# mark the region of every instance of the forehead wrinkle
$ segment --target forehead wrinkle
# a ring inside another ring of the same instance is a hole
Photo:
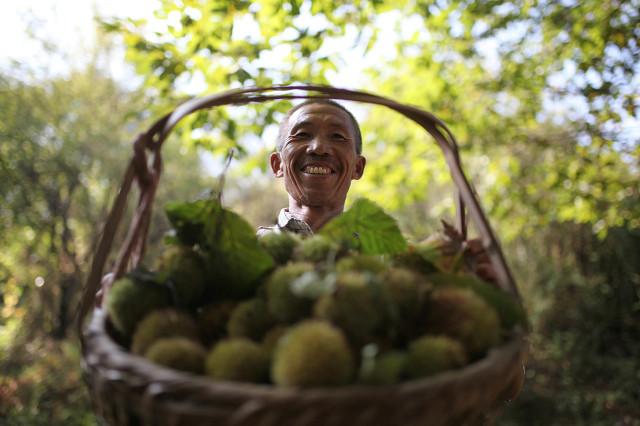
[[[289,133],[302,127],[322,125],[332,129],[337,128],[345,131],[350,134],[353,130],[350,122],[344,122],[334,115],[324,118],[314,118],[315,113],[311,112],[311,113],[303,111],[290,128]],[[298,121],[299,119],[303,119],[303,121]]]
[[[308,126],[313,124],[311,121],[307,120],[300,122],[293,123],[295,124],[289,129],[292,131],[301,127]]]
[[[335,129],[339,129],[344,132],[343,136],[354,142],[356,154],[361,155],[362,147],[362,141],[361,132],[357,120],[350,112],[340,105],[326,105],[321,102],[309,102],[293,108],[286,114],[285,119],[280,123],[276,147],[276,151],[280,151],[284,145],[293,138],[294,128],[298,131],[303,122],[308,122],[315,114],[327,114],[331,116],[326,118],[335,121],[334,126],[326,125],[321,126],[328,131]]]
[[[339,108],[331,106],[326,106],[319,104],[311,104],[298,110],[294,112],[290,118],[297,117],[297,119],[316,116],[320,115],[324,115],[328,118],[338,119],[338,117],[345,119],[350,122],[349,114]]]

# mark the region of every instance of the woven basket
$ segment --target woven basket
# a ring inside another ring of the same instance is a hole
[[[198,110],[224,105],[297,98],[342,99],[386,106],[413,120],[433,136],[443,152],[458,192],[456,228],[466,237],[466,213],[473,222],[495,270],[498,285],[520,303],[520,297],[497,240],[461,167],[456,141],[445,125],[430,113],[371,94],[322,86],[279,86],[267,88],[240,89],[189,101],[159,120],[134,141],[134,154],[106,222],[85,288],[80,309],[79,326],[83,327],[85,317],[92,311],[91,321],[81,331],[84,370],[95,411],[103,423],[114,425],[174,425],[295,426],[436,425],[488,424],[498,414],[505,402],[513,397],[522,385],[523,367],[527,350],[527,330],[517,330],[510,341],[491,350],[486,357],[461,369],[428,378],[390,386],[351,386],[339,388],[294,390],[262,385],[215,381],[155,365],[129,352],[115,341],[104,311],[94,307],[97,292],[100,288],[105,266],[133,181],[139,188],[139,202],[125,240],[116,258],[110,282],[137,265],[143,256],[153,202],[161,171],[161,145],[179,120]]]

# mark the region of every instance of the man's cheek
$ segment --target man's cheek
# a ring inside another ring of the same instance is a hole
[[[297,177],[295,168],[291,165],[286,165],[284,168],[285,175],[289,177],[291,179],[296,179]]]

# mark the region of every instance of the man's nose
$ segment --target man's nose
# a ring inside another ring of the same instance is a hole
[[[307,153],[312,154],[321,155],[325,155],[329,153],[329,145],[320,135],[316,135],[310,142],[307,147]]]

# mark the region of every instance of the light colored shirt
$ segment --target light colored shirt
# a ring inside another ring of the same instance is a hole
[[[271,232],[290,232],[307,236],[313,235],[313,232],[310,226],[304,221],[296,218],[289,212],[287,208],[282,208],[278,216],[277,223],[272,226],[261,226],[258,228],[257,235],[259,237]]]

